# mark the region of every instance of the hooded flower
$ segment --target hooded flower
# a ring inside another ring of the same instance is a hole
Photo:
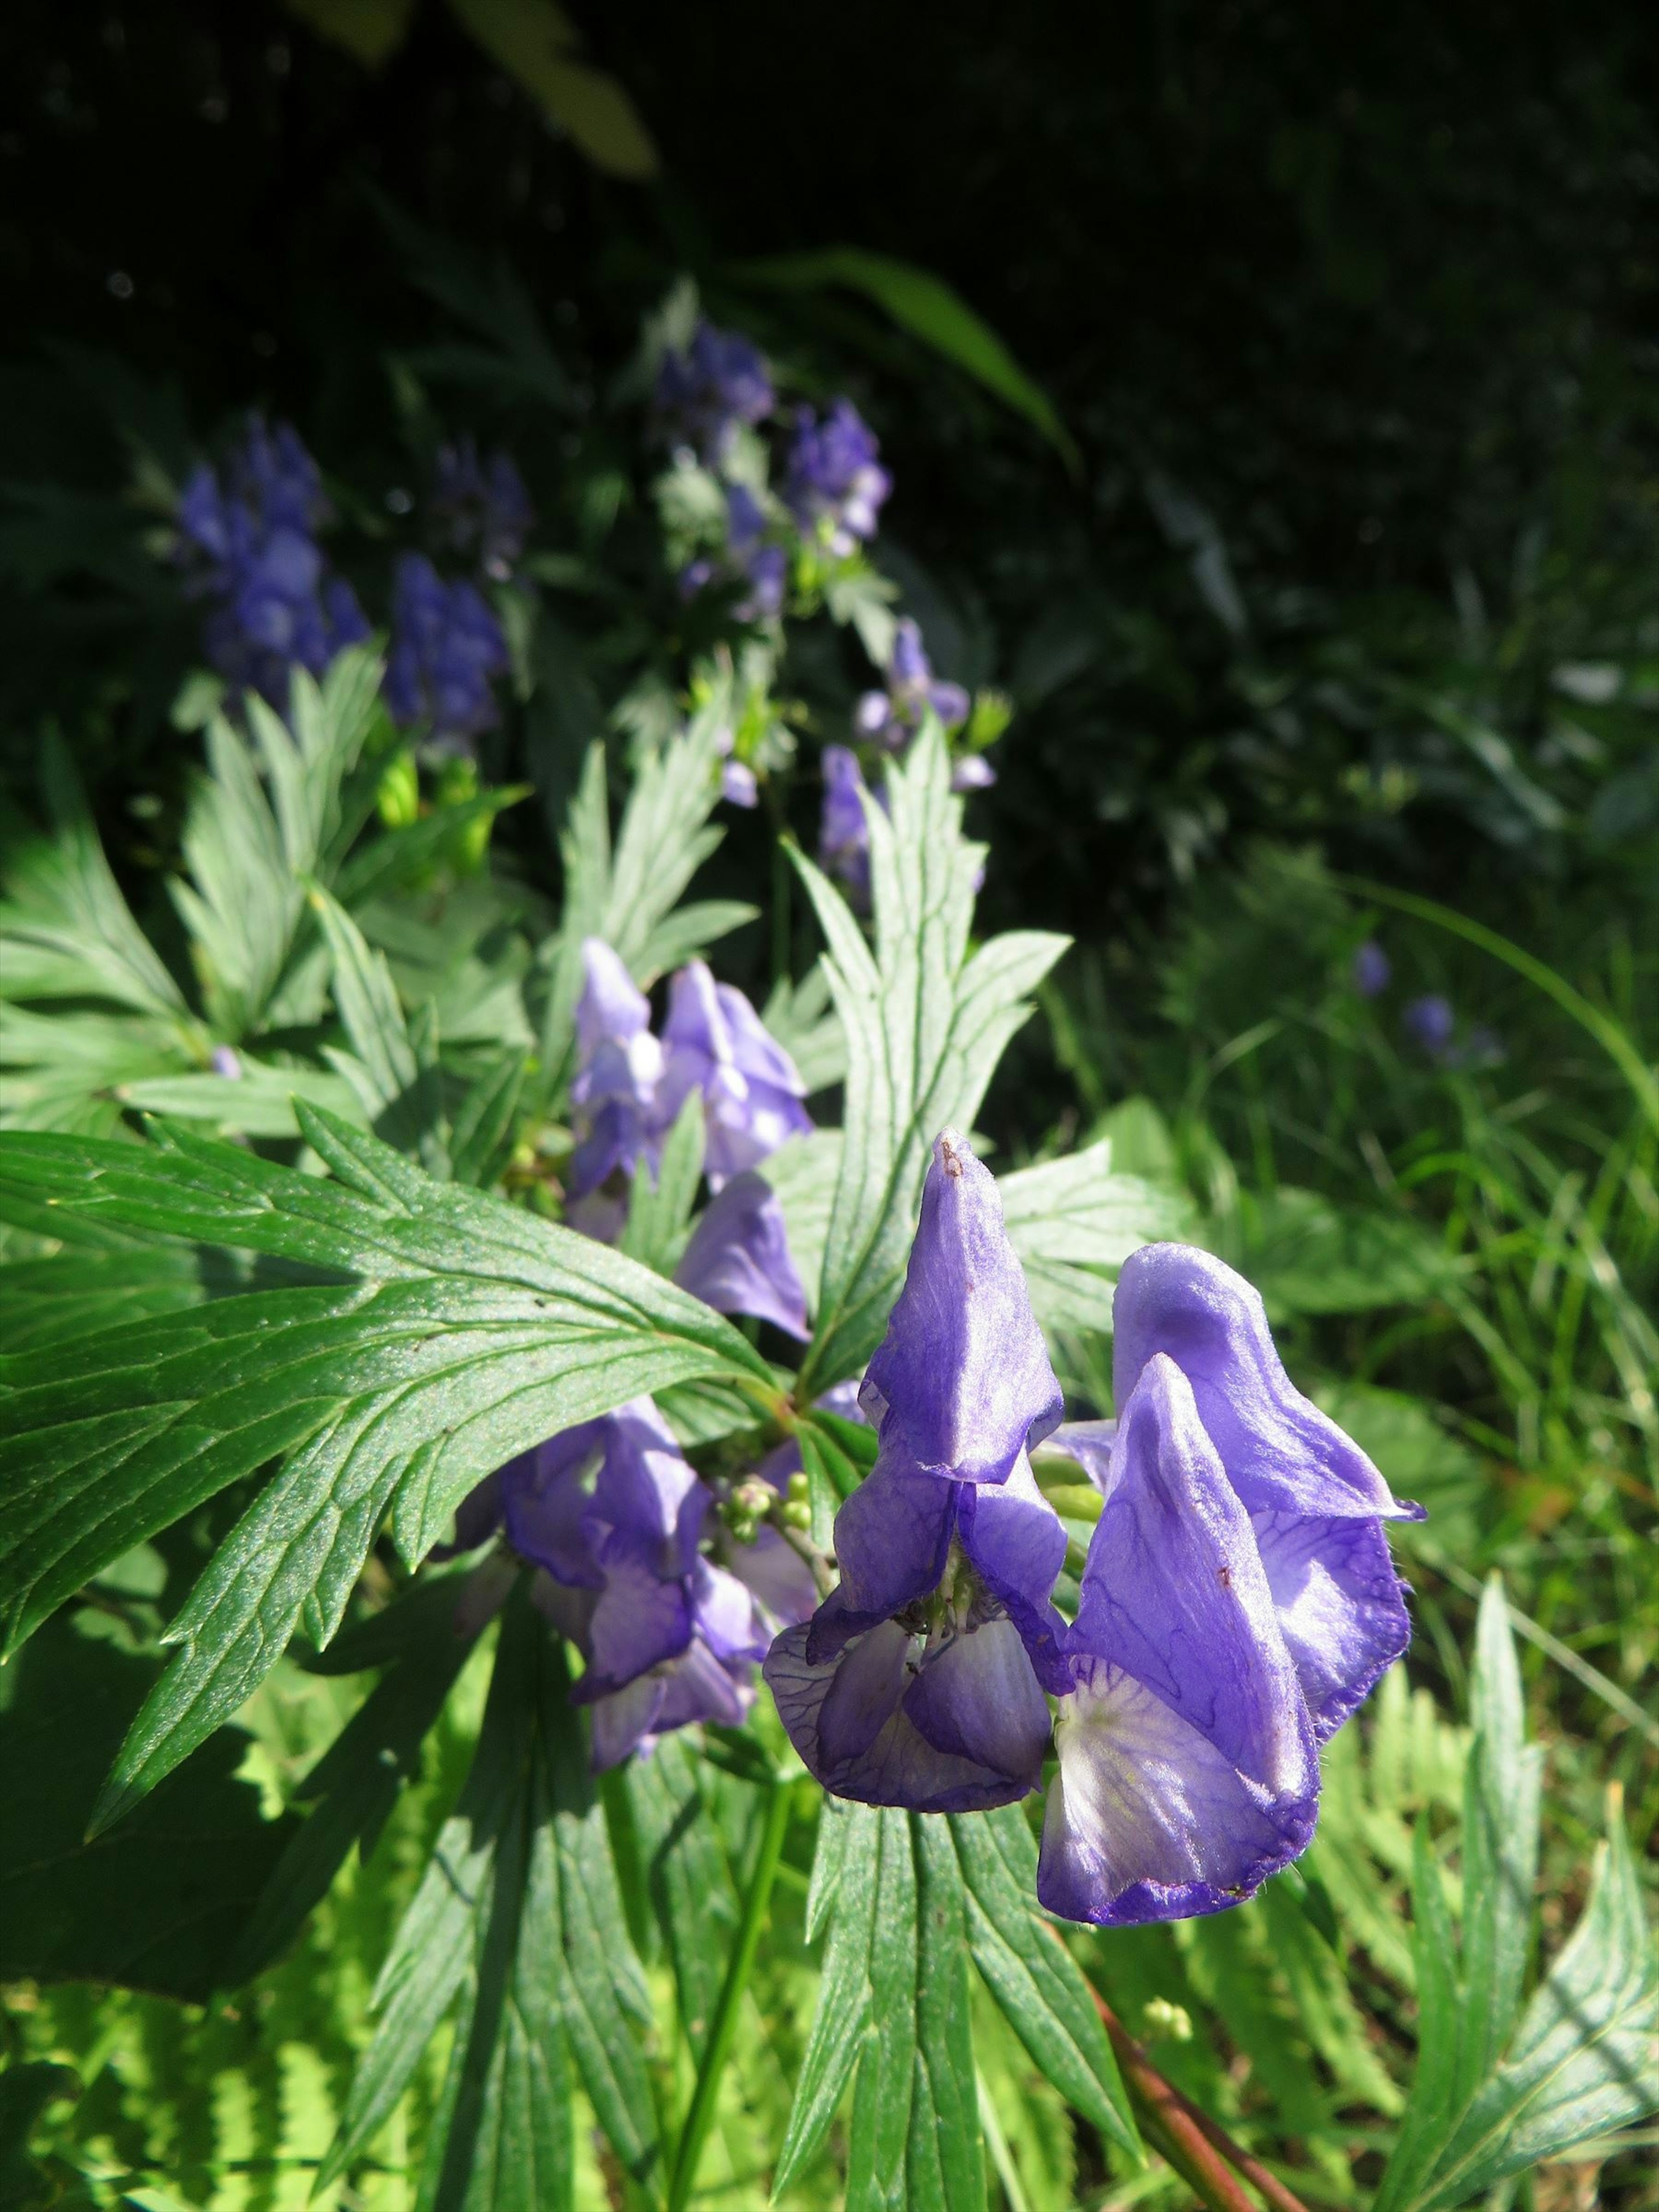
[[[771,413],[775,398],[764,358],[747,338],[699,321],[685,351],[666,351],[659,368],[655,395],[658,411],[672,436],[692,446],[705,461],[716,466],[725,459],[738,428],[760,422]]]
[[[506,672],[510,662],[506,640],[496,617],[474,586],[464,580],[447,584],[422,554],[402,555],[395,570],[391,638],[385,682],[386,702],[394,720],[404,726],[425,722],[434,742],[453,751],[468,751],[473,739],[500,720],[491,680]]]
[[[1410,1640],[1404,1587],[1394,1571],[1382,1522],[1423,1517],[1420,1507],[1396,1502],[1376,1467],[1351,1438],[1291,1384],[1276,1351],[1259,1292],[1226,1264],[1194,1247],[1155,1243],[1133,1253],[1123,1266],[1115,1297],[1114,1386],[1120,1405],[1126,1404],[1150,1360],[1164,1353],[1180,1368],[1189,1384],[1200,1418],[1252,1528],[1282,1629],[1321,1741],[1342,1724]]]
[[[574,1697],[592,1706],[592,1763],[603,1770],[669,1730],[700,1720],[738,1726],[752,1700],[751,1666],[763,1655],[775,1620],[738,1573],[705,1555],[703,1544],[714,1495],[688,1462],[654,1404],[647,1397],[559,1435],[503,1469],[499,1481],[507,1534],[516,1551],[544,1570],[554,1586],[544,1602],[560,1628],[580,1647],[588,1663]],[[769,1556],[758,1565],[763,1583],[775,1565]],[[734,1563],[750,1546],[727,1548]]]
[[[349,583],[330,574],[316,537],[330,514],[315,462],[291,428],[282,424],[273,432],[255,416],[222,481],[217,471],[204,464],[185,482],[177,509],[177,556],[189,576],[188,589],[210,603],[202,635],[210,665],[229,683],[258,691],[280,710],[287,707],[291,668],[296,664],[319,677],[339,651],[368,636],[368,626]]]
[[[670,1126],[690,1091],[702,1091],[706,1113],[705,1170],[713,1190],[771,1154],[789,1137],[809,1133],[813,1126],[801,1103],[805,1088],[789,1054],[765,1030],[750,1001],[735,987],[716,983],[704,962],[693,959],[674,976],[662,1039],[665,1058],[660,1101],[661,1126]]]
[[[854,717],[860,734],[890,751],[902,752],[915,736],[926,712],[933,712],[948,732],[966,721],[971,704],[967,690],[958,684],[935,678],[916,621],[905,616],[896,622],[886,675],[886,689],[868,690],[860,697]],[[981,762],[978,785],[994,781],[994,775]]]
[[[759,1174],[748,1170],[726,1182],[698,1221],[675,1273],[674,1281],[720,1312],[750,1316],[771,1322],[786,1333],[804,1341],[811,1334],[803,1287],[788,1246],[782,1209],[773,1189]]]
[[[481,463],[475,441],[467,434],[455,446],[445,446],[438,453],[432,506],[449,544],[458,552],[474,556],[482,572],[499,582],[509,580],[535,516],[523,479],[508,455],[500,451]]]
[[[878,512],[892,489],[892,478],[878,463],[879,442],[849,400],[842,398],[821,418],[802,409],[787,459],[783,497],[805,534],[822,534],[831,553],[844,558],[876,534]]]
[[[856,756],[848,746],[826,745],[821,757],[823,787],[819,833],[818,857],[821,866],[843,881],[860,908],[868,908],[871,888],[869,829],[863,800],[869,792]]]
[[[1182,1370],[1160,1353],[1147,1362],[1123,1410],[1112,1457],[1110,1489],[1090,1547],[1077,1620],[1066,1641],[1076,1687],[1060,1699],[1054,1735],[1060,1769],[1046,1810],[1037,1895],[1046,1908],[1074,1919],[1115,1925],[1208,1913],[1238,1901],[1307,1845],[1317,1815],[1318,1771],[1313,1731],[1246,1511],[1232,1489]]]
[[[860,1396],[880,1432],[877,1466],[840,1510],[834,1534],[841,1583],[808,1625],[785,1632],[769,1654],[765,1674],[796,1750],[828,1790],[865,1802],[958,1812],[1009,1802],[1036,1787],[1050,1729],[1044,1691],[1069,1687],[1062,1622],[1050,1598],[1066,1548],[1066,1531],[1036,1487],[1025,1453],[1026,1440],[1058,1416],[1059,1395],[1003,1224],[994,1182],[954,1131],[937,1142],[906,1285]]]
[[[575,1014],[578,1069],[570,1088],[579,1139],[569,1176],[570,1195],[578,1200],[586,1198],[617,1172],[630,1176],[641,1156],[655,1166],[665,1124],[656,1105],[662,1070],[662,1048],[649,1030],[650,1006],[615,951],[597,937],[583,942],[584,988]]]

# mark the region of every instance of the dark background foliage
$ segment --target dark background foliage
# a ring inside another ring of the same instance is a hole
[[[713,307],[860,393],[898,468],[884,542],[945,663],[1013,690],[994,900],[1088,933],[1250,830],[1305,832],[1442,889],[1464,886],[1490,846],[1556,876],[1584,856],[1571,827],[1621,770],[1635,795],[1604,811],[1594,866],[1653,812],[1647,756],[1620,726],[1590,771],[1550,734],[1555,668],[1656,651],[1639,627],[1659,598],[1659,45],[1648,9],[1407,6],[1370,15],[1279,4],[957,12],[846,6],[804,23],[749,4],[701,13],[623,4],[584,24],[595,58],[629,85],[663,153],[661,177],[638,185],[599,175],[437,7],[418,9],[405,47],[374,75],[275,5],[11,9],[0,263],[15,334],[0,375],[0,474],[13,489],[0,632],[4,704],[22,755],[42,709],[82,719],[109,764],[105,812],[169,778],[155,754],[159,711],[189,642],[190,618],[138,543],[140,514],[103,506],[129,473],[117,420],[172,465],[251,401],[293,416],[322,458],[371,574],[385,500],[410,469],[384,363],[441,327],[375,214],[369,188],[484,260],[501,254],[529,283],[572,385],[565,426],[519,423],[515,442],[556,538],[592,473],[619,458],[602,387],[673,272],[690,268]],[[905,257],[955,283],[1053,396],[1081,452],[1077,471],[848,294],[769,292],[744,274],[754,258],[849,242]],[[1534,819],[1420,702],[1451,694],[1458,711],[1495,720],[1571,820]]]

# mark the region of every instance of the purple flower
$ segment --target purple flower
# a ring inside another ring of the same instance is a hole
[[[931,710],[948,732],[966,721],[971,703],[963,686],[935,678],[915,621],[902,617],[896,623],[886,676],[886,690],[865,692],[858,702],[854,719],[860,735],[894,753],[904,750],[914,738],[926,713]],[[976,775],[969,777],[975,788],[995,779],[982,762]]]
[[[808,1624],[786,1632],[772,1647],[764,1671],[791,1738],[806,1765],[832,1792],[867,1802],[957,1812],[1009,1802],[1036,1787],[1050,1730],[1044,1692],[1070,1688],[1064,1625],[1050,1598],[1066,1549],[1065,1529],[1036,1487],[1024,1447],[1058,1417],[1059,1395],[1005,1228],[994,1181],[953,1131],[937,1143],[904,1289],[859,1397],[880,1432],[877,1467],[837,1514],[834,1539],[842,1581]]]
[[[1024,1454],[1056,1427],[1063,1403],[1019,1264],[1008,1243],[994,1180],[957,1131],[946,1129],[937,1141],[923,1191],[921,1218],[904,1286],[892,1310],[885,1337],[867,1367],[859,1401],[878,1429],[883,1449],[897,1448],[910,1466],[947,1479],[994,1485],[1004,1482]]]
[[[432,507],[449,545],[457,552],[475,555],[481,571],[498,581],[507,580],[534,520],[534,511],[522,479],[508,455],[498,451],[483,464],[470,433],[438,453]]]
[[[508,1540],[521,1555],[544,1569],[556,1589],[550,1610],[560,1627],[582,1650],[587,1665],[574,1698],[592,1706],[592,1764],[607,1768],[667,1730],[702,1719],[737,1726],[753,1697],[750,1668],[765,1648],[771,1623],[739,1577],[705,1556],[702,1545],[714,1498],[648,1397],[560,1435],[504,1468],[500,1487]]]
[[[1318,1770],[1313,1732],[1245,1510],[1233,1492],[1180,1368],[1161,1354],[1147,1362],[1121,1413],[1109,1494],[1089,1549],[1078,1619],[1066,1642],[1076,1686],[1060,1699],[1054,1735],[1060,1769],[1047,1804],[1037,1895],[1048,1911],[1097,1924],[1121,1924],[1209,1913],[1239,1901],[1306,1847],[1317,1818]]]
[[[223,1079],[240,1080],[244,1072],[239,1056],[232,1047],[225,1044],[217,1044],[211,1049],[210,1062],[213,1073]]]
[[[869,793],[856,756],[849,748],[834,744],[824,747],[822,757],[823,791],[820,823],[818,855],[821,866],[846,883],[858,906],[867,908],[870,896],[869,829],[863,800]]]
[[[876,534],[878,512],[891,490],[892,479],[878,461],[879,443],[850,401],[842,398],[821,419],[802,409],[787,459],[783,496],[805,534],[823,534],[832,554],[844,558]]]
[[[1391,963],[1381,945],[1373,939],[1367,939],[1356,949],[1352,963],[1352,976],[1354,988],[1363,997],[1372,1000],[1387,988],[1392,975]]]
[[[1382,1474],[1358,1446],[1291,1384],[1276,1351],[1259,1293],[1240,1275],[1212,1255],[1181,1244],[1142,1247],[1125,1262],[1115,1297],[1114,1386],[1120,1405],[1127,1403],[1149,1362],[1164,1354],[1182,1370],[1229,1483],[1249,1520],[1285,1638],[1297,1668],[1316,1736],[1322,1741],[1345,1721],[1409,1642],[1409,1620],[1381,1522],[1423,1517],[1420,1507],[1395,1501]]]
[[[782,1209],[772,1188],[758,1174],[746,1170],[727,1181],[698,1221],[675,1273],[675,1282],[719,1311],[769,1320],[786,1333],[805,1341],[811,1334],[803,1287],[788,1245]]]
[[[788,559],[783,546],[766,538],[768,524],[764,508],[744,484],[732,483],[726,487],[727,532],[726,548],[720,558],[702,556],[686,565],[678,580],[681,596],[689,599],[714,582],[739,583],[744,586],[732,610],[740,622],[758,623],[775,619],[781,611],[788,580]]]
[[[670,1009],[663,1030],[664,1066],[659,1109],[662,1126],[671,1126],[687,1095],[701,1090],[706,1114],[705,1170],[713,1190],[775,1152],[790,1136],[809,1133],[813,1125],[801,1103],[805,1089],[789,1054],[767,1032],[748,1000],[732,985],[717,985],[704,962],[693,959],[676,975],[671,986]]]
[[[685,352],[666,351],[659,369],[655,396],[658,410],[673,438],[692,446],[705,461],[716,466],[725,459],[738,428],[761,422],[773,411],[775,394],[763,356],[746,338],[700,320]]]
[[[1411,1000],[1401,1014],[1401,1026],[1408,1038],[1420,1047],[1431,1059],[1440,1060],[1450,1047],[1455,1028],[1455,1014],[1449,1000],[1442,994],[1427,994]]]
[[[296,664],[319,677],[339,651],[368,636],[368,626],[349,583],[329,574],[314,535],[329,515],[316,465],[292,428],[282,424],[273,434],[256,416],[228,467],[224,483],[214,468],[202,464],[186,479],[177,509],[177,557],[188,573],[188,590],[210,603],[202,635],[209,663],[230,684],[257,691],[280,709],[286,708],[291,669]]]
[[[650,1031],[650,1006],[615,951],[600,939],[589,937],[581,945],[586,981],[575,1017],[578,1067],[571,1085],[571,1099],[579,1137],[568,1180],[570,1196],[580,1200],[598,1191],[612,1176],[631,1176],[641,1157],[655,1170],[659,1159],[661,1139],[672,1117],[664,1118],[658,1103],[663,1066],[662,1048]]]
[[[447,584],[424,556],[410,553],[400,556],[395,570],[391,642],[383,689],[393,720],[404,726],[425,722],[434,739],[449,750],[466,751],[473,739],[500,720],[491,679],[505,672],[510,662],[506,640],[494,613],[475,587],[465,580]]]

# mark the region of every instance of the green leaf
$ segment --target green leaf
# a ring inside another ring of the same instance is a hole
[[[300,1133],[293,1102],[298,1098],[355,1121],[367,1123],[368,1116],[356,1086],[343,1075],[310,1067],[283,1067],[260,1061],[239,1050],[240,1075],[236,1079],[204,1072],[120,1082],[115,1091],[123,1105],[149,1114],[203,1122],[254,1137],[291,1138]]]
[[[813,865],[793,853],[827,939],[825,965],[848,1046],[843,1144],[825,1244],[816,1335],[802,1368],[801,1395],[807,1397],[860,1369],[875,1346],[902,1279],[930,1146],[943,1126],[969,1127],[1006,1043],[1032,1011],[1028,994],[1065,950],[1066,939],[1040,933],[1013,933],[990,940],[969,957],[968,945],[980,851],[960,838],[961,801],[951,793],[947,754],[937,724],[930,724],[887,781],[891,817],[868,804],[875,926],[873,957],[846,901]]]
[[[649,1896],[673,1966],[682,2026],[693,2056],[701,2057],[714,2017],[740,1914],[731,1870],[703,1791],[698,1761],[679,1735],[663,1737],[650,1758],[629,1760],[624,1773]]]
[[[1009,1238],[1022,1263],[1038,1321],[1048,1329],[1111,1333],[1113,1289],[1118,1268],[1132,1251],[1146,1243],[1178,1234],[1186,1224],[1188,1210],[1176,1194],[1137,1177],[1112,1172],[1112,1145],[1106,1139],[1076,1153],[997,1178]]]
[[[1066,1948],[1043,1924],[1035,1904],[1037,1850],[1020,1808],[1012,1806],[992,1813],[951,1817],[950,1825],[967,1891],[967,1936],[979,1972],[1035,2064],[1066,2101],[1106,2136],[1139,2155],[1139,2136],[1115,2057],[1086,1984]]]
[[[510,1050],[491,1060],[472,1083],[456,1109],[451,1138],[453,1174],[456,1182],[486,1188],[497,1180],[511,1153],[518,1107],[528,1063],[524,1053]]]
[[[671,1273],[684,1247],[692,1208],[702,1176],[704,1146],[704,1111],[700,1092],[690,1093],[664,1143],[659,1170],[653,1181],[647,1165],[636,1167],[628,1214],[620,1241],[621,1250],[663,1275]]]
[[[949,1828],[943,1820],[909,1816],[918,1876],[915,1943],[915,2076],[910,2105],[905,2197],[910,2212],[981,2212],[986,2202],[986,2182],[972,2039],[962,1875]],[[866,2069],[878,2063],[873,2051],[863,2061]]]
[[[385,1617],[410,1614],[416,1632],[404,1640],[380,1680],[323,1757],[292,1793],[295,1802],[312,1805],[260,1893],[226,1972],[232,1987],[251,1978],[284,1952],[328,1888],[354,1844],[366,1860],[404,1784],[420,1775],[422,1746],[472,1647],[476,1630],[464,1630],[455,1613],[463,1577],[442,1577],[447,1589],[447,1617],[434,1622],[428,1605],[394,1605]]]
[[[420,1160],[428,1174],[446,1179],[450,1170],[436,1057],[418,1053],[384,955],[372,950],[349,915],[320,887],[313,886],[308,897],[320,921],[331,961],[335,999],[356,1059],[350,1066],[336,1059],[352,1077],[379,1137]]]
[[[872,1945],[876,1928],[877,1891],[882,1857],[884,1814],[875,1809],[827,1799],[822,1814],[808,1912],[808,1929],[815,1932],[826,1911],[833,1915],[813,2021],[773,2181],[773,2197],[780,2198],[817,2154],[853,2074],[870,2028],[872,1993]]]
[[[12,1355],[46,1351],[73,1338],[94,1334],[119,1325],[131,1329],[146,1322],[250,1286],[250,1271],[228,1255],[204,1249],[137,1247],[102,1251],[65,1251],[51,1259],[11,1261],[0,1270],[0,1341]]]
[[[568,17],[552,0],[449,0],[453,11],[480,45],[529,91],[594,165],[611,175],[637,181],[656,175],[660,162],[649,133],[621,82],[581,58],[581,38]]]
[[[1048,395],[1022,370],[997,334],[939,277],[895,258],[858,248],[836,247],[741,264],[738,274],[773,287],[811,289],[836,286],[859,291],[884,310],[891,319],[958,367],[1036,428],[1061,456],[1074,476],[1081,471],[1081,456]]]
[[[239,1932],[298,1828],[293,1820],[264,1820],[257,1787],[235,1778],[249,1741],[242,1730],[225,1729],[167,1781],[118,1833],[87,1841],[85,1831],[100,1782],[155,1670],[102,1635],[88,1634],[87,1618],[55,1622],[0,1675],[0,1769],[6,1776],[6,1813],[0,1825],[0,1978],[90,1981],[147,1990],[200,2003],[222,1985]]]
[[[520,1450],[645,1391],[704,1376],[774,1389],[766,1365],[727,1322],[623,1256],[483,1194],[437,1182],[373,1138],[302,1108],[307,1136],[343,1182],[304,1176],[233,1147],[175,1133],[169,1149],[11,1134],[0,1137],[0,1212],[10,1186],[69,1217],[264,1253],[352,1278],[339,1286],[252,1293],[86,1341],[51,1357],[0,1360],[17,1472],[0,1516],[0,1600],[14,1644],[99,1566],[276,1455],[287,1462],[245,1511],[168,1632],[183,1648],[136,1724],[100,1817],[132,1801],[243,1700],[274,1662],[302,1612],[314,1643],[331,1635],[384,1515],[411,1564],[432,1547],[465,1491]]]
[[[1431,1231],[1410,1219],[1367,1208],[1340,1206],[1315,1191],[1284,1187],[1251,1200],[1237,1264],[1261,1290],[1271,1318],[1278,1320],[1299,1314],[1360,1312],[1395,1304],[1415,1305],[1443,1294],[1462,1279],[1465,1263],[1444,1249]]]
[[[8,896],[0,907],[0,976],[9,999],[89,997],[111,1000],[147,1014],[178,1018],[187,1012],[179,987],[135,921],[106,862],[70,759],[61,742],[52,738],[42,748],[41,781],[50,825],[49,835],[27,838],[6,854]]]

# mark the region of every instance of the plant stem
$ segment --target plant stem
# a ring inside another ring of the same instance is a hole
[[[1163,2075],[1097,1990],[1089,1983],[1091,1996],[1110,2040],[1127,2087],[1161,2150],[1213,2212],[1257,2212],[1234,2175],[1242,2174],[1276,2212],[1309,2212],[1303,2201]]]
[[[703,2145],[714,2118],[720,2085],[733,2035],[741,1998],[748,1983],[781,1857],[790,1809],[791,1784],[776,1779],[771,1785],[763,1830],[735,1946],[722,1988],[677,2151],[666,2201],[666,2212],[683,2212],[690,2197]]]

